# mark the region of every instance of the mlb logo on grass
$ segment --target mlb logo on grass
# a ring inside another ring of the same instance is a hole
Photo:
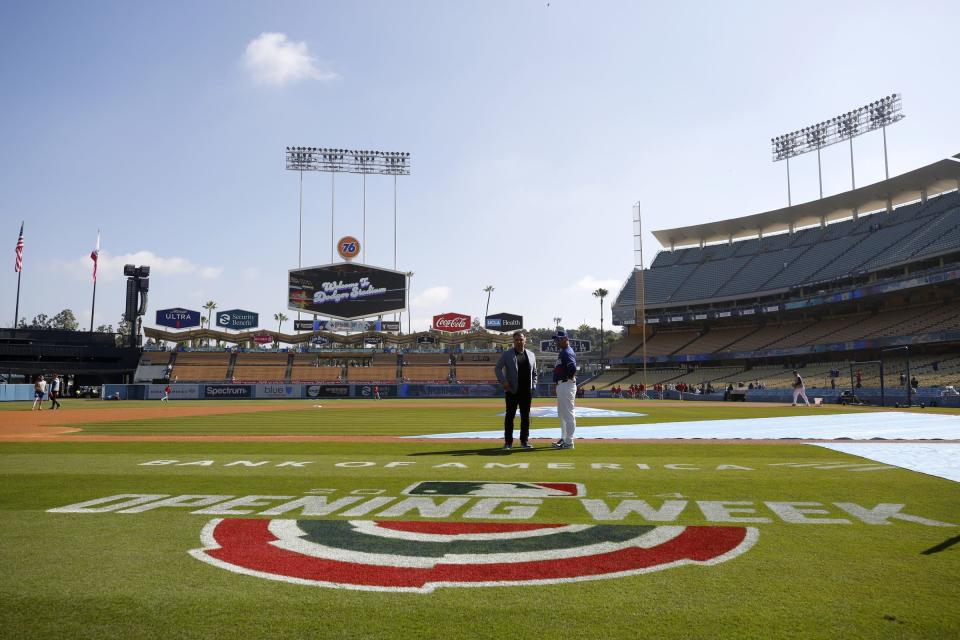
[[[587,494],[583,484],[575,483],[553,483],[474,481],[425,481],[414,484],[401,492],[406,495],[505,497],[534,497],[538,498],[559,497],[581,497]]]

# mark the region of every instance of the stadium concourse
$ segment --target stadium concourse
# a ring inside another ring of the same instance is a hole
[[[960,159],[959,155],[868,186],[787,208],[722,221],[653,232],[664,248],[646,270],[633,269],[613,304],[613,324],[626,327],[626,335],[609,350],[611,369],[590,383],[600,390],[642,384],[672,389],[683,383],[688,389],[743,392],[746,400],[782,399],[793,383],[792,369],[799,369],[808,390],[828,401],[838,401],[844,392],[876,403],[882,387],[887,404],[906,402],[908,384],[916,403],[954,405],[960,381]]]

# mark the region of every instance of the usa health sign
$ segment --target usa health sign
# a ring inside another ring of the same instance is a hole
[[[182,308],[170,308],[156,311],[156,325],[180,329],[183,328],[198,327],[200,324],[201,312]]]
[[[228,329],[235,330],[255,328],[258,326],[258,314],[254,312],[238,309],[233,309],[216,313],[216,326]]]
[[[484,325],[486,329],[494,331],[505,332],[510,332],[519,330],[523,328],[523,320],[522,316],[506,313],[500,313],[485,317]]]
[[[288,280],[288,306],[290,310],[317,314],[344,320],[364,318],[405,310],[407,277],[405,273],[361,264],[349,263],[340,263],[300,269],[290,269]]]

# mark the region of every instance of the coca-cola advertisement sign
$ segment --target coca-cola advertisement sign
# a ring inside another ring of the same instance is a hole
[[[433,329],[446,332],[455,332],[466,331],[471,328],[471,316],[457,313],[445,313],[433,317]]]

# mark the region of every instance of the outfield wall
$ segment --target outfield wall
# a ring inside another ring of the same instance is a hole
[[[0,384],[0,402],[11,401],[19,401],[28,400],[32,401],[34,398],[34,384]],[[48,399],[45,393],[44,399]]]
[[[170,400],[285,399],[373,398],[373,385],[366,384],[171,384]],[[498,385],[430,384],[378,384],[380,398],[479,398],[502,397],[502,390]],[[103,384],[103,400],[158,400],[163,397],[166,385],[158,384]],[[737,389],[733,401],[761,402],[792,403],[792,392],[788,389],[744,390]],[[927,406],[960,407],[960,396],[941,396],[941,389],[922,388],[913,393],[913,402]],[[703,394],[681,393],[675,390],[662,393],[663,399],[690,401],[724,401],[724,393]],[[837,404],[842,390],[808,389],[807,394],[812,404],[815,398],[822,398],[823,404]],[[906,403],[908,396],[903,388],[885,390],[886,407]],[[880,405],[880,390],[866,388],[857,391],[859,398],[871,404]],[[548,398],[555,396],[555,384],[538,385],[537,397]],[[612,397],[609,390],[585,391],[581,400]],[[4,386],[26,388],[27,394],[8,399],[15,400],[32,400],[32,385],[0,385],[0,394]],[[659,394],[649,393],[650,399],[659,399]]]

